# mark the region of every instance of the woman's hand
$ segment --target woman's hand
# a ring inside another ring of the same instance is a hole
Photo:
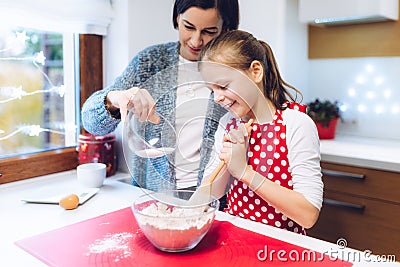
[[[137,118],[142,122],[147,120],[153,123],[159,123],[160,119],[155,113],[156,103],[153,98],[147,90],[138,88],[139,87],[134,87],[127,90],[120,90],[110,91],[107,95],[107,104],[108,108],[113,107],[120,109],[121,116],[121,120],[124,121],[127,115],[128,110],[134,113]]]

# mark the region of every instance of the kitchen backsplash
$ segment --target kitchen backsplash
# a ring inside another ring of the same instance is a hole
[[[307,101],[311,100],[317,97],[321,99],[338,100],[342,105],[343,117],[344,121],[339,123],[337,130],[338,134],[350,135],[386,139],[395,139],[400,142],[400,57],[372,57],[370,58],[330,59],[309,60],[309,87],[307,91]]]

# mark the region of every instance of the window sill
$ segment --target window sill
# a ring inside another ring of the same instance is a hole
[[[78,166],[78,155],[75,147],[71,148],[60,149],[34,154],[15,157],[4,159],[0,161],[0,184],[8,183],[14,181],[27,179],[40,176],[64,171],[74,169]]]

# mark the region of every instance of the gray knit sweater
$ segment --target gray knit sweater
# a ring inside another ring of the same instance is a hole
[[[104,135],[113,132],[121,121],[110,116],[105,107],[105,98],[108,92],[112,90],[125,90],[136,86],[142,88],[147,89],[157,102],[157,112],[174,124],[175,120],[176,95],[177,83],[177,74],[179,55],[179,42],[170,42],[149,47],[140,52],[134,57],[121,75],[109,86],[96,92],[87,99],[82,108],[81,114],[83,127],[89,132],[96,135]],[[176,184],[174,166],[174,154],[153,159],[147,159],[141,158],[130,152],[126,146],[124,140],[124,153],[126,162],[135,182],[142,187],[148,189],[157,191],[163,189],[174,189]],[[217,128],[219,119],[226,111],[214,102],[211,95],[209,99],[205,123],[203,131],[203,137],[201,150],[200,169],[198,176],[198,184],[200,183],[206,166],[211,154],[214,143],[214,134]],[[153,129],[146,129],[145,135],[157,135],[161,131],[154,125]],[[141,132],[145,129],[137,129]],[[124,133],[123,140],[126,137]]]

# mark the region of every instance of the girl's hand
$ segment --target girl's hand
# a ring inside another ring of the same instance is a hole
[[[155,113],[156,104],[153,98],[147,90],[138,88],[139,87],[134,87],[127,90],[120,90],[110,91],[107,96],[107,101],[108,105],[113,106],[120,109],[121,116],[121,120],[124,121],[127,115],[128,109],[135,114],[141,122],[148,120],[153,123],[159,123],[160,119]]]
[[[223,146],[221,152],[219,156],[221,160],[225,161],[226,165],[228,166],[228,170],[231,174],[231,175],[240,180],[243,176],[248,168],[247,159],[248,140],[248,136],[251,130],[251,125],[252,121],[249,121],[249,123],[239,125],[238,129],[233,129],[228,133],[224,135]]]

